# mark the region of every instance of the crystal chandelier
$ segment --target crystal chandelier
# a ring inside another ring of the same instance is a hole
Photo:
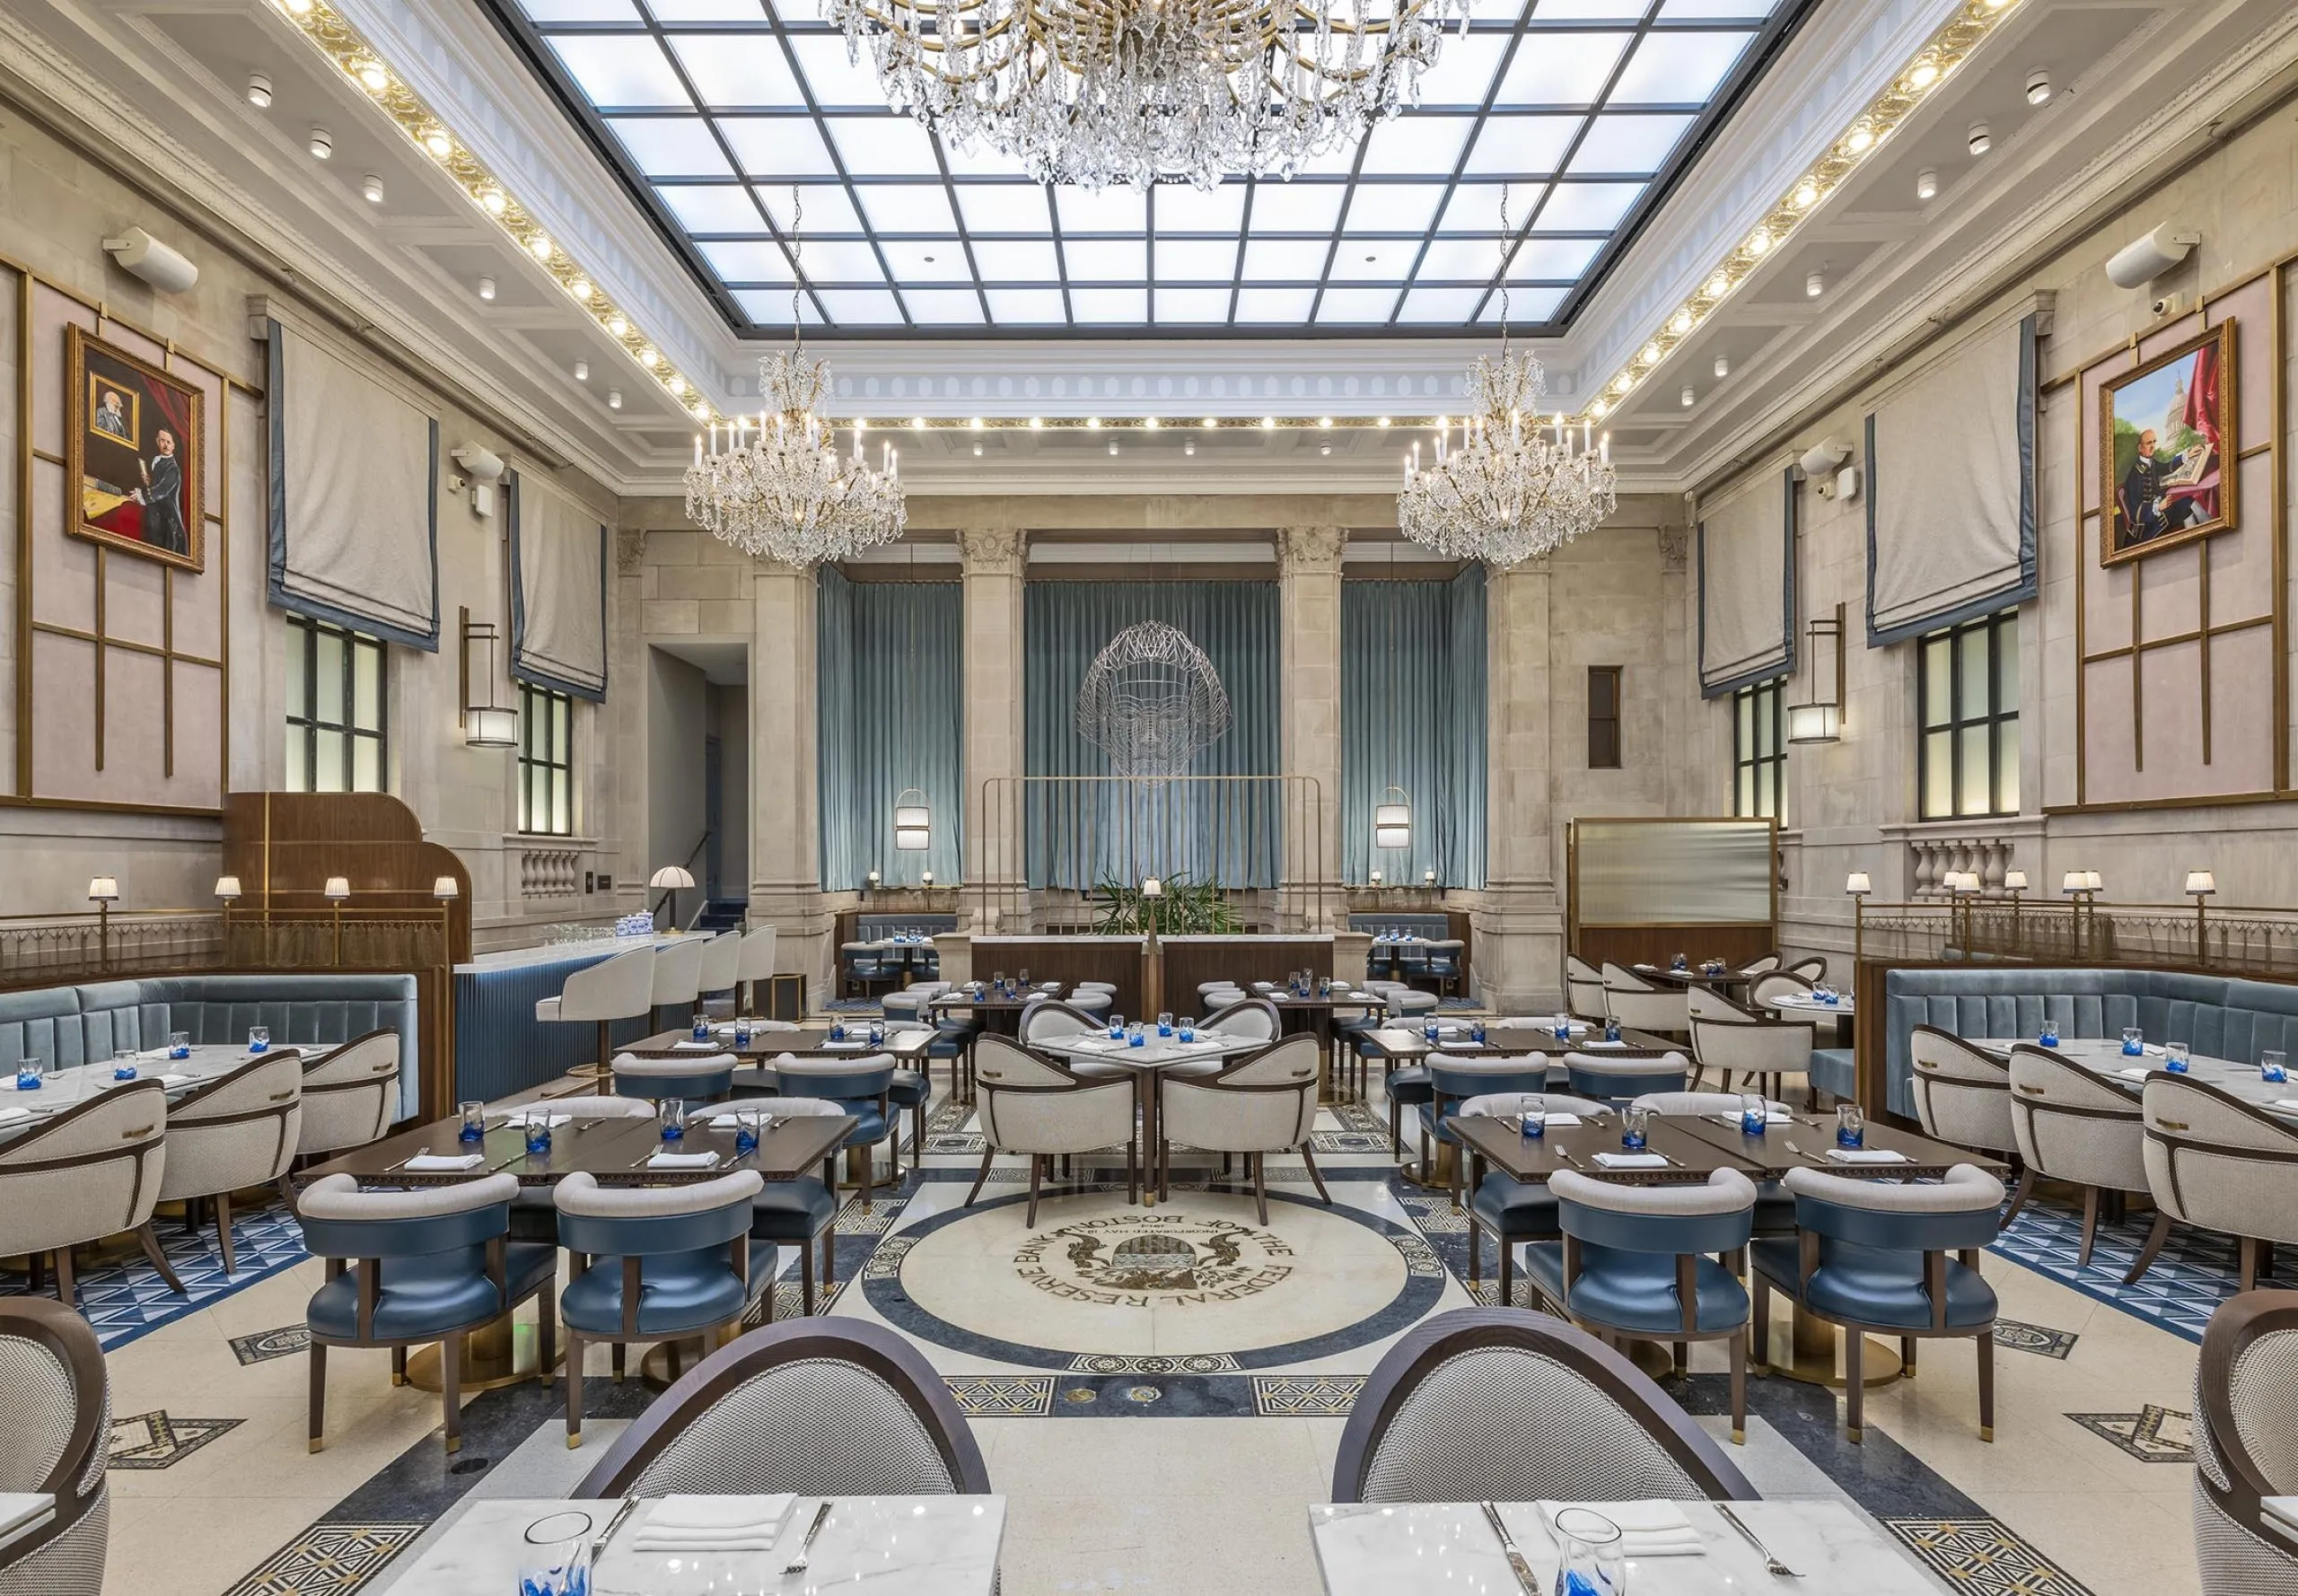
[[[1440,419],[1432,465],[1423,469],[1417,443],[1407,457],[1398,508],[1403,535],[1449,558],[1479,560],[1503,570],[1545,555],[1600,525],[1617,505],[1617,474],[1609,459],[1609,435],[1597,439],[1584,419],[1577,440],[1562,413],[1544,425],[1539,416],[1546,390],[1545,371],[1536,355],[1512,353],[1507,339],[1506,255],[1511,243],[1504,188],[1502,201],[1502,342],[1497,356],[1478,356],[1469,376],[1469,413],[1460,422],[1458,443],[1452,443],[1450,422]]]
[[[867,47],[888,99],[969,152],[978,140],[1023,162],[1031,179],[1088,188],[1179,180],[1209,189],[1231,173],[1290,176],[1311,157],[1360,139],[1370,125],[1417,101],[1417,75],[1434,64],[1447,15],[1468,26],[1469,0],[827,0],[824,15],[845,31],[853,60]]]
[[[898,477],[898,454],[890,443],[882,445],[879,467],[865,462],[863,426],[855,423],[851,456],[838,455],[832,425],[818,414],[831,379],[828,364],[805,355],[800,319],[796,195],[794,189],[794,349],[759,358],[761,408],[755,420],[743,417],[710,427],[706,454],[702,435],[697,436],[694,463],[685,474],[687,513],[697,524],[744,552],[801,568],[845,559],[866,548],[899,539],[906,526],[906,499]]]

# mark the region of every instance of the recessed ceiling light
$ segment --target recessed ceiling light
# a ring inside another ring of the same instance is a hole
[[[2047,70],[2039,67],[2030,72],[2025,83],[2025,99],[2030,105],[2039,107],[2047,103],[2052,97],[2053,91],[2050,78]]]
[[[590,374],[590,368],[587,360],[578,359],[574,363],[574,375],[578,381],[587,381]]]
[[[538,234],[529,242],[530,250],[538,260],[547,263],[554,257],[555,246],[547,236]]]
[[[1030,419],[1029,425],[1033,430],[1042,430],[1044,424],[1042,417],[1033,417]]]
[[[1680,401],[1682,408],[1692,408],[1697,400],[1696,390],[1688,384],[1681,390]]]
[[[1264,430],[1274,430],[1277,425],[1276,418],[1273,416],[1265,416],[1262,419],[1261,425]]]
[[[1088,429],[1098,430],[1101,425],[1101,419],[1097,417],[1092,417],[1087,419],[1085,424]]]
[[[1806,296],[1810,298],[1817,298],[1821,296],[1825,290],[1825,279],[1823,271],[1814,270],[1807,275],[1805,288]]]
[[[1749,253],[1759,256],[1767,251],[1772,243],[1772,240],[1767,229],[1759,229],[1751,234],[1747,242]]]
[[[451,136],[443,128],[434,127],[425,134],[424,140],[425,149],[436,159],[444,161],[452,154],[453,143]]]
[[[975,442],[972,446],[972,452],[975,457],[979,458],[984,454],[984,445],[979,442]]]
[[[1329,417],[1320,417],[1319,424],[1320,427],[1329,429],[1334,425],[1334,419]]]
[[[685,379],[680,375],[673,373],[667,380],[667,386],[674,395],[682,395],[686,392],[687,385]]]
[[[970,424],[971,429],[976,432],[982,432],[985,427],[985,423],[983,418],[978,416],[972,418]]]
[[[1391,417],[1383,416],[1378,418],[1377,425],[1384,429],[1391,425]]]
[[[1981,156],[1988,153],[1992,146],[1991,134],[1987,123],[1982,121],[1973,123],[1969,129],[1968,139],[1968,150],[1974,156]]]
[[[1939,74],[1936,64],[1929,59],[1919,62],[1910,72],[1908,79],[1909,86],[1918,92],[1926,89],[1937,81]]]
[[[1111,456],[1118,455],[1119,450],[1118,443],[1114,438],[1108,443],[1108,453]]]
[[[1152,431],[1158,430],[1161,425],[1160,419],[1154,416],[1150,416],[1145,419],[1145,429]]]
[[[361,189],[362,195],[370,204],[380,205],[383,203],[385,196],[384,184],[380,175],[370,172],[363,176]]]
[[[607,323],[607,329],[613,337],[618,339],[626,337],[630,329],[626,319],[618,314],[610,318]]]
[[[1935,170],[1926,168],[1918,172],[1916,182],[1916,191],[1918,200],[1926,202],[1936,197],[1939,189],[1938,175]]]
[[[480,200],[482,206],[490,215],[499,216],[504,214],[507,205],[507,198],[498,188],[489,188],[481,192]]]
[[[1714,359],[1713,371],[1715,378],[1722,379],[1729,375],[1730,361],[1727,355],[1719,355]]]
[[[1201,424],[1205,427],[1210,429],[1218,427],[1220,424],[1220,418],[1209,416],[1203,418]]]
[[[372,92],[380,93],[388,88],[390,82],[389,72],[380,61],[370,59],[361,64],[357,69],[357,74],[363,84]]]
[[[246,97],[249,103],[259,110],[269,109],[273,102],[272,82],[265,73],[256,72],[250,75],[246,90]]]
[[[1185,455],[1193,456],[1197,451],[1196,441],[1192,438],[1185,440],[1184,450]]]
[[[608,396],[608,405],[610,410],[618,411],[623,408],[622,395],[620,390],[610,390]]]
[[[480,299],[485,302],[493,302],[496,295],[496,281],[492,276],[481,276],[478,281],[478,293]]]
[[[921,432],[926,429],[927,424],[926,420],[923,416],[912,417],[911,425],[913,430]]]
[[[641,364],[651,369],[659,364],[660,358],[658,351],[650,345],[641,348],[637,356]]]
[[[332,135],[327,128],[314,125],[309,131],[308,147],[311,154],[316,159],[323,161],[329,159],[332,153]]]
[[[1320,455],[1329,456],[1332,452],[1331,443],[1328,442],[1321,444],[1320,448]]]

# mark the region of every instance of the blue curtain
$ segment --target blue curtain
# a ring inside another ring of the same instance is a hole
[[[1279,771],[1279,589],[1271,582],[1032,582],[1024,589],[1026,772],[1031,776],[1110,775],[1105,754],[1074,729],[1075,700],[1090,662],[1118,632],[1137,622],[1159,619],[1180,629],[1206,654],[1230,698],[1232,720],[1229,732],[1197,755],[1190,774],[1271,776]],[[1128,880],[1149,874],[1216,880],[1229,889],[1276,886],[1283,852],[1282,784],[1273,781],[1225,785],[1162,784],[1146,788],[1031,786],[1024,817],[1028,877],[1031,886],[1086,890],[1104,878]]]
[[[1342,789],[1339,808],[1344,881],[1361,885],[1377,867],[1388,882],[1417,884],[1431,868],[1444,886],[1480,889],[1486,884],[1487,690],[1485,573],[1473,566],[1449,582],[1355,580],[1344,583],[1342,609]],[[1403,788],[1411,809],[1410,848],[1378,851],[1373,847],[1373,814],[1390,785]]]
[[[820,884],[825,890],[858,890],[875,868],[886,885],[915,885],[928,869],[941,884],[960,880],[963,722],[961,588],[958,583],[853,583],[827,565],[820,572],[818,609],[818,762]],[[910,787],[922,791],[930,813],[929,847],[922,852],[894,849],[892,819],[898,795]]]

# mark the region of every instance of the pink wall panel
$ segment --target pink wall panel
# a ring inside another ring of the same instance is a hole
[[[2213,623],[2219,626],[2274,612],[2273,510],[2273,456],[2262,452],[2240,462],[2241,525],[2233,531],[2210,537],[2210,601]]]
[[[2212,770],[2218,782],[2209,790],[2242,793],[2271,790],[2276,783],[2272,732],[2274,653],[2272,627],[2261,627],[2214,637],[2211,642]]]
[[[32,557],[32,613],[35,620],[92,630],[94,623],[95,569],[94,544],[66,536],[62,531],[70,499],[64,468],[36,459],[33,470]]]
[[[195,806],[220,806],[225,791],[221,728],[227,711],[224,695],[224,672],[219,669],[189,665],[180,661],[174,666],[174,776],[171,787],[181,794],[173,801]]]
[[[2084,649],[2089,655],[2129,645],[2131,640],[2131,591],[2140,568],[2150,562],[2128,562],[2101,569],[2096,559],[2096,518],[2085,522],[2085,533],[2074,553],[2083,563]]]
[[[2132,671],[2127,656],[2090,663],[2083,667],[2087,765],[2084,800],[2091,803],[2117,802],[2149,795],[2133,765]]]
[[[2145,638],[2152,639],[2197,630],[2201,623],[2201,553],[2198,546],[2191,545],[2130,564],[2140,587],[2140,623]],[[2094,638],[2090,645],[2095,653],[2102,645]]]
[[[2232,318],[2240,328],[2236,368],[2237,451],[2249,448],[2270,440],[2275,364],[2269,338],[2273,300],[2272,279],[2268,276],[2207,304],[2211,324]]]
[[[30,432],[36,448],[59,457],[66,448],[65,370],[65,328],[74,322],[92,329],[94,312],[44,285],[35,285],[31,329],[33,413]]]
[[[159,646],[166,641],[164,617],[166,604],[164,568],[157,563],[113,551],[106,552],[105,565],[107,573],[105,636]]]

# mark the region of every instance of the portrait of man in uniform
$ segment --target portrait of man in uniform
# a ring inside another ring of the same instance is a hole
[[[2229,320],[2130,373],[2101,385],[2101,563],[2109,564],[2153,553],[2234,525],[2235,472],[2224,468],[2226,441],[2233,437],[2232,323]]]

